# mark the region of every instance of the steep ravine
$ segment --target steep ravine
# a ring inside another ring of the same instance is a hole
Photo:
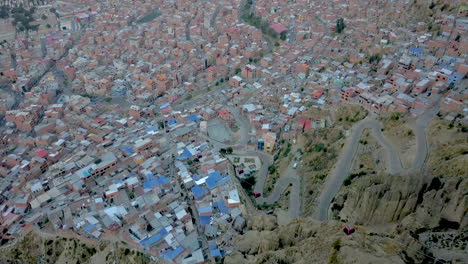
[[[343,188],[335,198],[331,207],[333,219],[353,224],[364,224],[368,226],[381,226],[391,229],[390,233],[403,239],[402,245],[408,246],[413,249],[407,256],[409,260],[414,260],[417,264],[426,255],[448,261],[468,263],[468,255],[465,251],[468,233],[468,219],[467,215],[468,201],[468,177],[460,177],[439,178],[421,175],[411,175],[387,177],[381,176],[368,176],[355,179],[349,187]],[[416,251],[416,246],[421,248]],[[451,254],[445,254],[447,250]]]

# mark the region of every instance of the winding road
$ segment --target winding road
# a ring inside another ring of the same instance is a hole
[[[251,129],[251,125],[240,112],[236,108],[227,106],[226,109],[228,109],[233,115],[240,128],[240,137],[237,143],[231,145],[216,141],[208,137],[206,137],[218,152],[221,148],[233,147],[235,155],[248,156],[255,156],[259,158],[262,164],[256,176],[256,183],[254,187],[254,192],[262,193],[262,197],[257,198],[257,204],[273,204],[278,201],[289,186],[293,187],[291,189],[288,210],[288,215],[293,219],[299,217],[301,214],[301,207],[302,203],[300,195],[301,192],[299,175],[297,175],[297,170],[293,168],[294,158],[290,163],[284,174],[280,177],[271,193],[268,197],[263,197],[263,191],[268,173],[268,169],[273,163],[273,156],[263,152],[245,149],[249,141],[248,134]],[[292,153],[297,153],[295,148],[293,148]]]
[[[398,174],[404,174],[413,173],[421,170],[425,162],[428,153],[428,149],[426,135],[426,128],[430,121],[438,111],[440,98],[431,107],[418,117],[413,128],[416,139],[416,154],[411,167],[407,169],[403,168],[398,151],[383,136],[381,132],[382,127],[381,123],[377,121],[372,117],[368,117],[355,124],[351,130],[351,134],[348,139],[347,144],[341,153],[339,158],[336,164],[322,189],[313,218],[323,221],[328,220],[328,209],[333,199],[338,192],[343,182],[349,174],[356,153],[363,130],[370,127],[372,135],[384,149],[386,153],[386,164],[388,172],[393,175]]]
[[[411,167],[407,169],[403,168],[398,151],[391,143],[386,140],[381,131],[384,126],[371,115],[357,123],[352,127],[351,132],[346,145],[326,182],[318,199],[315,213],[312,217],[318,220],[325,221],[328,219],[328,209],[333,199],[340,189],[343,182],[349,173],[358,148],[359,142],[363,132],[367,128],[371,129],[371,134],[383,148],[385,151],[386,166],[389,173],[393,175],[413,173],[422,169],[428,154],[428,148],[426,136],[426,132],[427,126],[439,109],[440,96],[436,101],[428,110],[420,115],[416,120],[413,128],[416,139],[416,154]],[[218,152],[221,148],[233,147],[235,155],[240,155],[257,156],[260,160],[262,165],[256,176],[256,184],[253,190],[262,194],[257,200],[257,204],[273,204],[278,201],[289,186],[291,186],[290,198],[288,209],[288,215],[293,219],[301,216],[302,201],[300,196],[301,192],[301,183],[297,170],[293,168],[294,158],[290,163],[286,170],[278,180],[271,194],[267,197],[263,197],[263,190],[268,176],[268,169],[273,163],[272,156],[263,152],[245,149],[248,143],[248,134],[251,129],[251,125],[239,111],[239,110],[233,107],[226,107],[233,115],[240,128],[239,132],[240,136],[239,140],[233,144],[225,144],[206,137]],[[292,153],[296,154],[295,148],[293,147]]]

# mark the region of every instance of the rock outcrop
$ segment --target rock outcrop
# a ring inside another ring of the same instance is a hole
[[[238,252],[226,257],[225,263],[404,263],[402,259],[399,255],[399,251],[394,249],[392,239],[377,235],[369,236],[361,229],[351,236],[346,236],[342,231],[342,224],[333,221],[325,223],[321,223],[308,219],[298,219],[284,226],[280,226],[275,231],[266,230],[261,225],[257,228],[264,231],[253,230],[248,232],[242,236],[237,237],[233,240]]]
[[[453,222],[456,227],[462,229],[467,227],[468,221],[467,215],[468,197],[466,191],[468,187],[468,178],[436,178],[419,175],[403,176],[371,176],[358,179],[348,188],[344,188],[339,194],[332,206],[333,214],[343,220],[369,225],[401,222],[398,230],[416,230],[421,228],[430,229],[439,227],[441,222]]]
[[[421,175],[406,175],[402,176],[369,176],[355,179],[352,185],[342,189],[335,199],[331,207],[332,218],[354,224],[361,224],[369,226],[392,226],[390,233],[396,238],[399,248],[403,249],[402,256],[407,262],[416,261],[416,262],[441,260],[452,261],[460,260],[468,262],[468,254],[462,252],[466,249],[466,235],[468,231],[468,219],[467,215],[468,207],[468,177],[454,177],[440,178]]]

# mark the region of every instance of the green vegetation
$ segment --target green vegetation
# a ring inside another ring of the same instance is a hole
[[[25,32],[26,36],[26,48],[28,48],[28,44],[29,32],[32,31],[38,31],[40,25],[32,23],[36,21],[35,20],[33,16],[37,8],[33,7],[32,7],[28,10],[24,9],[21,5],[20,7],[16,7],[12,9],[11,10],[13,19],[11,23],[15,28],[15,32],[17,33],[21,32]]]
[[[57,20],[57,23],[59,24],[57,24],[59,32],[61,30],[61,26],[59,18],[60,18],[60,15],[56,9],[52,7],[52,8],[49,9],[50,12],[54,14]]]
[[[353,173],[348,176],[343,182],[344,187],[345,186],[349,186],[352,182],[352,180],[358,177],[365,175],[367,175],[367,172],[362,171],[358,173]]]
[[[233,151],[232,147],[229,147],[225,149],[223,148],[221,148],[219,152],[223,155],[228,154],[232,154],[233,152]]]
[[[288,143],[285,149],[282,154],[283,157],[287,157],[289,154],[291,150],[291,143],[288,142]]]
[[[149,22],[153,20],[161,14],[159,10],[157,9],[155,9],[151,11],[144,15],[135,22],[139,24],[140,24]]]
[[[232,147],[228,147],[226,150],[227,155],[228,154],[232,154],[233,152],[233,148]]]
[[[341,247],[341,243],[340,239],[337,240],[332,243],[332,245],[333,251],[330,257],[329,262],[330,264],[334,264],[339,263],[338,259],[338,255],[337,255]]]
[[[109,103],[113,100],[112,99],[111,97],[107,97],[103,100],[107,103]]]
[[[0,6],[0,19],[6,19],[10,17],[10,8],[8,6],[2,5],[4,6]]]
[[[272,204],[267,204],[265,203],[258,205],[257,206],[258,209],[263,210],[270,210],[278,207],[278,203],[276,202]]]
[[[315,152],[319,152],[323,151],[326,152],[327,150],[324,144],[322,143],[317,143],[319,144],[315,144],[313,148],[314,153]]]
[[[394,114],[389,118],[393,121],[396,121],[400,119],[401,115],[400,113],[396,113]]]
[[[277,170],[277,169],[275,165],[271,165],[268,169],[268,170],[270,174],[274,174]]]
[[[381,61],[382,57],[380,54],[373,54],[375,55],[371,55],[368,60],[370,64],[375,63],[379,63]]]
[[[273,38],[278,38],[285,39],[285,35],[284,33],[280,35],[280,34],[276,33],[270,26],[268,21],[263,19],[259,16],[257,16],[251,12],[250,12],[252,4],[252,0],[247,0],[243,11],[242,18],[246,23],[259,29],[265,34]]]
[[[255,185],[256,181],[255,177],[254,176],[250,176],[244,179],[241,179],[241,185],[246,192],[249,196],[253,194],[253,189]]]
[[[344,29],[346,26],[344,22],[344,19],[343,18],[339,18],[338,20],[337,18],[336,25],[336,29],[335,29],[337,33],[341,33],[345,30]]]

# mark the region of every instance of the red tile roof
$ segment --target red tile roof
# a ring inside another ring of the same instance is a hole
[[[34,154],[38,157],[41,158],[47,157],[46,156],[48,155],[48,151],[44,149],[42,149],[38,151]]]
[[[280,24],[273,24],[270,26],[276,33],[280,34],[288,30],[287,29],[285,26],[284,26]]]

